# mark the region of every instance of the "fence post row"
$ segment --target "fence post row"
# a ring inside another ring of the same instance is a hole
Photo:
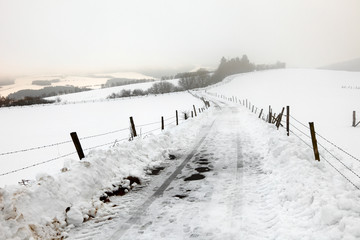
[[[70,135],[74,144],[80,160],[84,158],[85,158],[85,156],[82,148],[78,137],[76,132],[72,132],[71,134],[70,132]]]
[[[313,148],[315,157],[315,161],[316,160],[320,161],[320,157],[319,155],[317,143],[315,130],[314,125],[314,123],[313,122],[309,122],[310,130],[312,140]]]

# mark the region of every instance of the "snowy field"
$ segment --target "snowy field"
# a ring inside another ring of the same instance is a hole
[[[360,121],[360,72],[348,72],[324,70],[284,69],[250,73],[232,76],[228,78],[226,84],[221,83],[215,87],[212,86],[208,88],[208,92],[221,94],[230,97],[235,96],[240,100],[246,99],[258,108],[258,113],[262,107],[267,115],[269,104],[275,113],[280,114],[282,107],[290,106],[291,110],[291,115],[304,124],[308,124],[308,122],[314,122],[316,130],[345,149],[360,157],[360,149],[357,141],[360,137],[360,127],[356,128],[351,127],[353,110],[357,112],[357,122]]]
[[[160,81],[155,81],[153,82],[149,82],[141,83],[126,85],[115,87],[101,89],[97,89],[90,91],[76,93],[47,98],[45,99],[54,100],[60,99],[62,103],[87,102],[88,101],[97,101],[106,100],[108,96],[109,96],[113,93],[117,94],[118,93],[125,89],[126,90],[132,90],[136,89],[147,90],[155,83]],[[171,80],[166,80],[166,82],[170,82],[176,86],[178,86],[178,83],[179,79],[175,79]]]
[[[360,153],[352,144],[359,136],[359,130],[351,127],[352,111],[358,109],[356,105],[360,98],[356,87],[360,74],[317,70],[293,70],[289,69],[243,74],[229,77],[219,84],[194,93],[211,100],[212,107],[195,118],[181,122],[180,126],[174,127],[174,111],[191,110],[192,105],[203,106],[202,101],[187,93],[178,93],[154,96],[70,104],[0,109],[5,125],[0,128],[2,134],[9,137],[1,142],[3,153],[55,143],[67,142],[36,150],[0,156],[5,172],[73,152],[75,147],[68,141],[70,131],[77,131],[85,149],[105,144],[101,147],[86,151],[86,158],[79,162],[75,154],[35,167],[0,177],[2,185],[36,177],[36,181],[30,181],[27,186],[11,185],[0,188],[0,239],[49,239],[53,238],[82,239],[238,239],[360,239],[360,191],[353,186],[340,174],[325,161],[314,161],[312,151],[305,136],[291,127],[295,133],[305,140],[306,145],[292,132],[288,138],[284,129],[277,130],[275,126],[266,123],[248,109],[240,104],[214,95],[235,96],[239,99],[246,99],[259,108],[267,109],[270,104],[277,113],[283,106],[290,105],[293,117],[304,124],[314,120],[316,131],[356,156]],[[319,152],[342,173],[347,170],[346,166],[358,174],[359,168],[355,159],[343,154],[339,149],[320,140],[344,165],[340,164],[322,148]],[[133,141],[114,141],[129,138],[129,116],[133,116],[141,136]],[[130,192],[122,197],[109,195],[120,187]],[[160,118],[163,114],[167,121],[166,131],[160,132]],[[187,180],[197,172],[204,177],[194,181]],[[128,180],[127,176],[135,176],[141,181],[140,185]],[[360,181],[354,175],[350,180],[360,187]],[[306,131],[306,127],[291,120],[292,124]],[[106,191],[109,202],[99,201]],[[161,169],[159,175],[151,176],[151,171]],[[204,172],[197,170],[201,166]]]
[[[358,146],[358,139],[360,139],[360,125],[356,128],[352,127],[352,121],[353,111],[357,112],[357,122],[360,121],[360,72],[349,72],[325,70],[285,69],[280,70],[275,70],[242,74],[232,76],[215,86],[210,86],[206,91],[211,94],[223,95],[228,98],[235,96],[240,101],[244,101],[248,100],[249,104],[254,105],[254,109],[259,115],[260,109],[264,109],[264,117],[268,115],[269,104],[272,108],[274,113],[279,114],[283,107],[290,106],[290,130],[292,131],[309,145],[312,145],[310,137],[309,122],[314,122],[320,153],[358,187],[360,187],[360,149]]]
[[[183,111],[191,110],[193,105],[203,107],[203,102],[187,93],[176,93],[155,96],[127,98],[74,104],[64,104],[22,107],[0,108],[0,113],[3,123],[0,127],[0,131],[3,136],[0,140],[1,150],[0,159],[2,163],[0,181],[0,187],[9,184],[16,184],[23,179],[27,180],[34,179],[37,172],[42,171],[49,173],[57,173],[63,166],[64,159],[68,158],[77,159],[76,153],[62,158],[68,154],[74,153],[75,149],[70,137],[70,132],[77,132],[79,138],[87,138],[81,141],[84,150],[105,144],[105,148],[114,144],[116,140],[127,140],[129,136],[129,117],[133,116],[136,125],[140,134],[153,130],[160,132],[161,115],[165,120],[165,126],[175,125],[175,111],[178,110],[180,121],[183,120]],[[53,159],[48,163],[6,175],[2,174]],[[37,147],[49,146],[38,149]],[[34,150],[26,151],[34,148]]]
[[[50,85],[53,86],[63,86],[70,85],[78,87],[84,87],[92,89],[100,89],[102,84],[105,84],[108,79],[113,78],[143,79],[154,79],[154,77],[147,76],[143,74],[134,72],[121,72],[117,73],[95,74],[91,76],[62,75],[61,74],[49,75],[38,75],[22,77],[15,78],[15,83],[11,85],[3,86],[0,90],[0,96],[7,96],[11,93],[26,89],[38,90],[43,88],[45,86],[33,85],[32,83],[33,81],[42,80],[53,80],[55,79],[59,81]]]

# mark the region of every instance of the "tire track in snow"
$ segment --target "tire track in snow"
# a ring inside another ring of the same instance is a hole
[[[175,178],[176,177],[180,174],[182,170],[185,166],[193,157],[197,152],[199,148],[205,139],[207,137],[208,133],[214,124],[215,120],[210,124],[212,125],[205,127],[207,128],[202,131],[205,133],[200,139],[191,152],[187,156],[177,169],[172,173],[158,189],[151,197],[147,199],[137,211],[133,214],[131,218],[130,218],[113,233],[109,239],[112,240],[112,239],[116,240],[121,239],[121,238],[126,232],[129,229],[135,224],[139,221],[142,215],[146,210],[157,198],[161,197],[166,189]]]

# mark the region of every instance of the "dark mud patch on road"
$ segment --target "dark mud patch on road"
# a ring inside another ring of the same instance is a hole
[[[200,173],[204,172],[208,172],[212,170],[211,169],[207,167],[199,167],[194,169],[196,170],[196,171]]]
[[[194,181],[204,179],[205,177],[204,175],[200,174],[196,173],[198,174],[194,174],[189,177],[185,178],[184,181]]]
[[[160,171],[165,169],[165,167],[157,167],[153,169],[150,169],[150,173],[147,174],[149,175],[159,175]]]

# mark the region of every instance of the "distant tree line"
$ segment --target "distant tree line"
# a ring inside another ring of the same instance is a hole
[[[36,80],[32,81],[32,85],[45,86],[49,86],[53,84],[51,83],[55,83],[60,82],[60,79],[54,79],[52,80]]]
[[[84,87],[82,88],[71,86],[49,86],[51,87],[46,87],[38,90],[34,90],[28,89],[18,91],[14,93],[8,95],[8,98],[11,99],[15,100],[19,100],[23,99],[27,97],[37,98],[41,97],[42,98],[60,95],[65,94],[80,92],[92,90]]]
[[[162,94],[172,92],[176,92],[181,91],[184,89],[183,88],[175,86],[175,85],[169,82],[165,81],[159,81],[161,82],[154,83],[150,88],[146,90],[138,89],[131,90],[125,89],[118,93],[113,93],[106,98],[110,99],[135,96],[142,96],[150,94]]]
[[[169,76],[163,76],[162,75],[161,80],[171,80],[175,78],[175,76],[171,75]]]
[[[241,59],[237,57],[228,60],[223,57],[220,61],[218,68],[213,72],[201,68],[195,72],[187,72],[179,73],[174,76],[165,76],[161,78],[162,80],[171,79],[179,79],[178,87],[173,84],[166,81],[161,81],[152,85],[152,87],[147,90],[136,89],[132,91],[130,90],[122,90],[121,92],[112,94],[107,98],[117,98],[135,96],[140,96],[150,94],[160,94],[180,91],[187,90],[205,87],[217,83],[221,81],[226,77],[235,74],[257,71],[281,68],[285,68],[286,64],[278,61],[274,64],[262,64],[258,65],[251,63],[246,55],[243,55]]]
[[[0,107],[5,107],[18,106],[22,106],[38,104],[48,104],[56,102],[54,101],[46,100],[39,97],[24,97],[26,98],[16,100],[8,98],[9,97],[0,97]]]
[[[108,79],[106,83],[101,85],[102,88],[106,88],[120,86],[134,84],[138,83],[151,82],[155,80],[153,79],[137,79],[119,78],[110,78],[112,79]]]

